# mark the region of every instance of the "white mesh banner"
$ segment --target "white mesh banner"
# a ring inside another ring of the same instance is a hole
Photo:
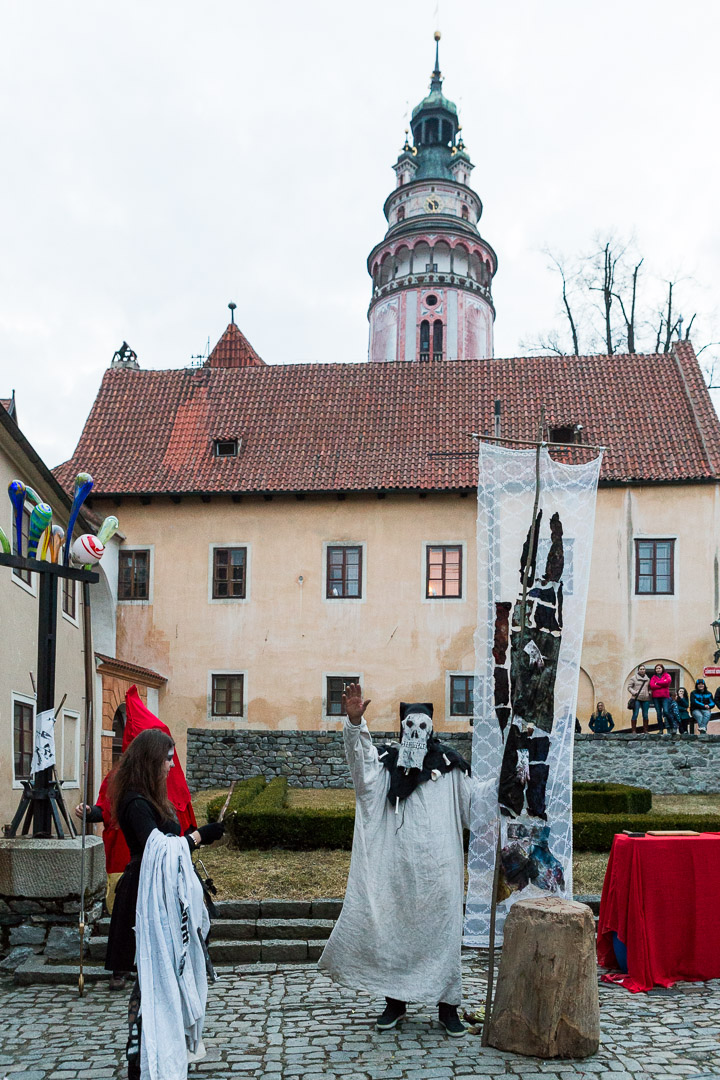
[[[572,896],[572,780],[574,723],[594,524],[596,494],[601,457],[581,465],[568,465],[552,459],[547,449],[511,450],[497,445],[480,443],[477,534],[478,613],[475,641],[475,675],[473,773],[479,778],[498,778],[498,805],[495,813],[479,800],[473,807],[469,859],[469,878],[464,935],[465,945],[487,946],[498,823],[502,832],[496,934],[501,934],[506,914],[515,899],[549,895]],[[536,482],[539,490],[538,510],[533,528]]]

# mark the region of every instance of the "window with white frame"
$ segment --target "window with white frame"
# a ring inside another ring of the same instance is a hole
[[[463,544],[428,544],[426,546],[425,575],[425,598],[430,600],[441,599],[462,599],[463,585]]]
[[[119,553],[118,572],[118,601],[148,601],[150,596],[151,551],[147,548],[121,549]]]
[[[473,715],[474,674],[454,673],[449,675],[449,716],[454,717],[468,717]]]
[[[360,675],[334,675],[326,676],[325,713],[328,717],[340,718],[346,715],[342,700],[346,687],[353,683],[360,683]]]
[[[30,779],[30,773],[34,748],[34,732],[35,704],[32,699],[14,695],[13,700],[13,778],[15,782]]]
[[[244,700],[245,684],[244,673],[212,673],[211,678],[211,717],[233,717],[242,718],[244,714]]]

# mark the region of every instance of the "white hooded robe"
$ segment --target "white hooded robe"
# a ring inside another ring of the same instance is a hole
[[[397,815],[387,796],[391,775],[380,760],[365,720],[354,726],[346,719],[344,727],[345,750],[356,794],[356,813],[351,863],[342,911],[318,965],[338,983],[378,996],[409,1002],[461,1004],[461,952],[464,886],[463,827],[469,827],[471,796],[496,800],[496,785],[491,781],[480,783],[457,767],[433,781],[421,782],[406,799],[400,801]]]

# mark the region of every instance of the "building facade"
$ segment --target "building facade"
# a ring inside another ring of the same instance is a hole
[[[367,263],[372,282],[372,295],[369,311],[369,357],[371,361],[412,361],[481,359],[493,356],[493,326],[495,313],[491,293],[492,280],[497,269],[497,256],[478,230],[483,204],[469,183],[473,166],[462,139],[456,105],[442,94],[443,79],[439,67],[439,32],[436,36],[436,58],[429,93],[411,113],[412,143],[407,138],[395,166],[396,186],[383,207],[389,227],[383,240],[371,250]]]
[[[439,729],[467,731],[472,710],[473,634],[477,618],[475,571],[477,466],[464,432],[492,430],[497,402],[502,402],[502,433],[509,438],[531,438],[543,403],[551,442],[578,428],[591,444],[607,446],[600,483],[578,711],[583,727],[599,697],[627,727],[625,683],[637,664],[663,661],[689,690],[714,650],[710,625],[720,605],[718,570],[720,563],[720,429],[692,349],[686,342],[660,356],[538,357],[419,364],[239,365],[214,355],[202,370],[108,370],[73,460],[59,471],[66,483],[82,459],[97,479],[92,512],[120,514],[125,538],[119,553],[116,654],[168,678],[157,691],[160,714],[183,749],[187,728],[278,730],[327,730],[339,726],[342,684],[359,677],[373,701],[373,722],[383,730],[393,729],[399,699],[432,700]],[[643,408],[648,396],[672,403],[672,420]],[[124,454],[109,454],[115,431],[124,433]],[[230,328],[220,341],[229,352],[239,331]],[[361,417],[347,402],[365,402]]]

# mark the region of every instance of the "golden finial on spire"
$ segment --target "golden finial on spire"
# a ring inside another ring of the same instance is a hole
[[[438,43],[441,39],[441,32],[437,29],[434,33],[434,40]]]

